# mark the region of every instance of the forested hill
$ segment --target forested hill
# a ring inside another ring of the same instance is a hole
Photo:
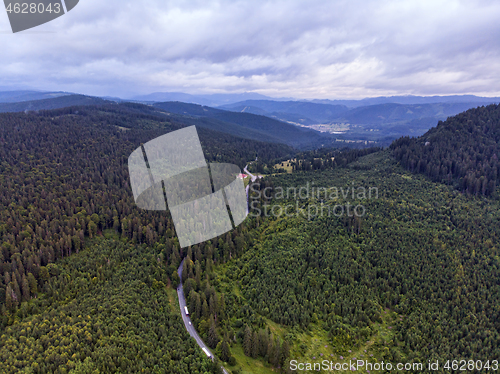
[[[422,136],[417,138],[402,137],[391,145],[394,155],[404,167],[415,173],[421,173],[438,182],[453,185],[460,190],[474,195],[494,195],[500,173],[500,105],[490,105],[485,107],[480,107],[461,113],[442,122]]]
[[[63,109],[30,114],[12,113],[0,115],[0,262],[0,307],[4,310],[14,310],[18,304],[33,298],[33,287],[27,285],[37,281],[40,289],[44,285],[41,272],[42,267],[81,249],[85,238],[94,236],[104,229],[115,229],[137,242],[153,242],[168,229],[173,232],[172,222],[160,215],[138,210],[135,206],[128,178],[127,158],[139,145],[165,133],[181,128],[182,124],[159,120],[155,117],[128,112],[116,106],[112,109],[85,107]],[[247,161],[257,157],[271,159],[284,156],[292,151],[288,146],[257,142],[207,130],[202,128],[199,132],[205,155],[209,161],[229,162],[244,166]]]
[[[195,345],[183,328],[173,288],[168,298],[166,285],[178,282],[177,268],[184,253],[180,250],[169,213],[139,210],[135,205],[129,182],[127,158],[142,143],[186,125],[149,114],[146,106],[130,104],[92,107],[74,107],[48,111],[0,114],[0,336],[0,373],[30,372],[43,374],[82,373],[122,373],[157,372],[177,374],[207,373],[216,374],[218,370]],[[207,160],[243,164],[257,157],[271,159],[285,156],[293,150],[287,146],[253,141],[201,128],[199,134]],[[233,238],[243,242],[242,225],[228,236],[196,248],[197,252],[216,259],[231,256]],[[111,239],[103,243],[103,235]]]

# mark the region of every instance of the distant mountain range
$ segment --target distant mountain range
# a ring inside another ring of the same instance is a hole
[[[481,105],[500,102],[500,97],[480,97],[472,95],[459,95],[437,96],[420,96],[407,95],[403,96],[379,97],[360,99],[362,100],[312,100],[312,102],[323,104],[341,105],[345,105],[349,107],[354,107],[392,103],[401,104],[406,104],[410,105],[415,104],[455,103],[477,103]]]
[[[482,97],[471,95],[426,96],[415,96],[411,95],[367,98],[356,100],[348,100],[338,99],[334,100],[324,99],[312,99],[312,100],[288,98],[277,98],[251,92],[232,94],[213,94],[195,95],[179,92],[158,92],[144,95],[138,95],[126,98],[114,96],[101,96],[101,98],[114,101],[149,102],[149,103],[160,102],[175,101],[215,107],[231,105],[237,103],[243,104],[243,102],[251,100],[256,101],[287,102],[338,105],[345,106],[349,108],[390,103],[410,105],[415,104],[456,103],[477,103],[480,105],[500,102],[500,97]],[[29,89],[16,89],[0,86],[0,103],[5,102],[15,102],[37,100],[77,94],[77,93],[58,91],[44,91]]]
[[[146,95],[136,96],[131,98],[130,101],[149,102],[149,103],[156,102],[176,101],[201,105],[216,107],[246,100],[272,100],[276,101],[283,100],[290,100],[290,98],[282,99],[278,99],[255,93],[227,94],[194,95],[176,92],[159,92]]]
[[[343,100],[315,99],[311,100],[288,98],[274,98],[256,93],[220,94],[194,95],[178,92],[158,92],[145,95],[140,95],[121,100],[129,101],[150,102],[158,102],[175,101],[215,107],[225,106],[237,103],[243,104],[243,102],[250,101],[292,102],[299,103],[306,103],[336,105],[346,106],[350,108],[391,103],[408,105],[419,104],[452,103],[474,103],[483,104],[496,103],[500,102],[500,97],[482,97],[471,95],[426,96],[415,96],[411,95],[399,96],[367,98],[356,100]]]
[[[280,121],[326,133],[334,134],[337,138],[345,140],[360,140],[386,142],[405,135],[420,136],[440,121],[474,107],[500,102],[500,97],[480,97],[472,95],[429,96],[400,96],[367,98],[359,100],[292,100],[284,98],[276,99],[253,93],[202,95],[198,96],[181,93],[166,92],[133,98],[146,100],[152,104],[159,101],[176,101],[207,106],[234,112],[246,113],[264,116]],[[190,110],[186,115],[195,115]],[[198,116],[206,117],[206,115],[198,114]]]
[[[472,108],[500,102],[500,98],[489,98],[470,95],[425,97],[419,96],[400,96],[369,98],[358,100],[323,100],[301,101],[286,99],[275,99],[255,93],[196,95],[172,92],[154,93],[149,95],[137,96],[129,100],[116,97],[94,97],[62,92],[46,92],[31,90],[10,91],[0,92],[0,112],[15,112],[62,108],[70,106],[113,104],[125,102],[133,102],[143,104],[155,109],[157,114],[167,112],[170,117],[187,124],[194,124],[249,139],[283,143],[299,148],[305,148],[333,144],[342,146],[335,141],[348,142],[376,142],[387,146],[392,140],[406,135],[420,136],[440,121]]]
[[[500,102],[500,98],[483,98],[472,96],[458,96],[454,97],[444,97],[442,102],[433,102],[438,98],[408,97],[399,101],[428,101],[432,103],[416,103],[412,104],[390,103],[384,103],[369,105],[370,102],[384,101],[392,98],[383,98],[367,99],[355,102],[359,105],[361,101],[368,105],[360,105],[354,106],[346,101],[329,101],[329,103],[290,101],[250,100],[222,106],[219,108],[238,112],[258,114],[300,126],[339,135],[344,135],[351,139],[378,140],[410,135],[419,136],[437,124],[438,121],[475,107]]]

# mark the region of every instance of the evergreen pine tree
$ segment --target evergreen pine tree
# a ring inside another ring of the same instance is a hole
[[[252,336],[252,331],[248,325],[247,325],[244,332],[244,340],[243,344],[244,352],[245,355],[250,357],[252,354],[252,340],[253,334]]]
[[[215,321],[213,317],[214,316],[210,316],[210,324],[209,328],[208,333],[207,343],[209,347],[214,349],[217,345],[219,342],[219,340],[217,336],[216,329]]]
[[[253,358],[257,358],[259,354],[259,347],[260,349],[259,342],[259,336],[257,332],[253,332],[252,339],[252,348],[251,357]]]
[[[231,356],[231,354],[228,342],[226,337],[225,336],[221,344],[221,360],[225,362],[228,362]]]

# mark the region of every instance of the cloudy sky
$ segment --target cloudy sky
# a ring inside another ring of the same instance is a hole
[[[66,15],[39,27],[12,35],[6,12],[0,10],[0,87],[28,87],[47,90],[62,90],[95,95],[110,95],[124,97],[161,91],[177,91],[191,93],[221,93],[256,92],[274,97],[317,98],[357,98],[387,95],[422,95],[473,94],[487,96],[500,96],[500,2],[495,0],[463,0],[338,1],[330,0],[285,1],[139,0],[80,0],[79,5]]]

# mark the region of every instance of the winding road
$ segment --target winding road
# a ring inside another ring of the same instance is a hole
[[[247,168],[248,168],[248,165],[246,165],[244,169],[244,172],[250,176],[253,183],[257,178],[258,177],[254,175],[249,172]]]
[[[248,168],[248,165],[246,165],[244,169],[244,172],[250,176],[252,182],[254,182],[257,178],[258,177],[254,175],[249,172],[247,168]],[[249,208],[248,204],[249,196],[249,188],[250,184],[248,184],[246,188],[247,205],[246,210],[246,215],[250,214],[249,213]]]
[[[214,357],[213,353],[207,345],[206,345],[198,334],[192,323],[191,318],[185,312],[184,307],[187,307],[185,297],[183,290],[182,277],[182,271],[184,260],[183,259],[178,269],[178,273],[180,280],[179,286],[177,287],[177,291],[180,309],[182,318],[187,331],[194,338],[201,349],[206,349],[210,354],[212,358]],[[258,177],[249,172],[246,165],[243,171],[250,176],[253,183]],[[246,188],[247,202],[247,216],[248,214],[248,202],[249,184]],[[224,374],[229,374],[225,368],[222,365],[221,368]]]
[[[185,314],[184,308],[186,304],[185,296],[183,291],[182,276],[182,271],[184,260],[183,259],[178,269],[178,273],[180,280],[179,286],[177,287],[177,291],[180,309],[182,318],[185,326],[189,334],[194,338],[201,349],[205,348],[210,354],[212,358],[214,357],[213,353],[207,345],[203,341],[195,329],[190,317]],[[229,374],[224,367],[220,366],[224,374]]]

